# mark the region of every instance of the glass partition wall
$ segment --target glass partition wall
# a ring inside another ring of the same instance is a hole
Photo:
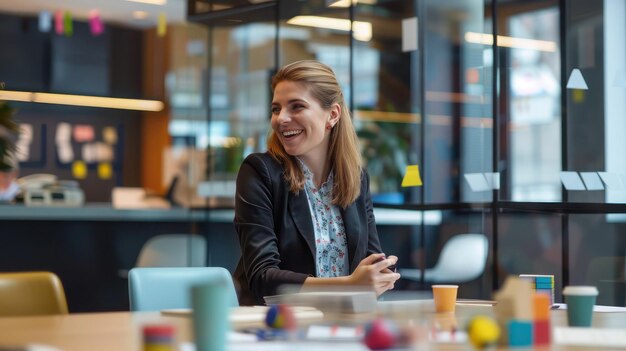
[[[378,225],[385,252],[400,256],[400,268],[411,272],[437,267],[444,246],[460,234],[482,234],[488,241],[487,269],[462,284],[462,296],[486,298],[511,274],[555,274],[558,292],[566,284],[592,284],[599,287],[603,304],[624,305],[624,259],[626,244],[622,227],[626,217],[626,167],[620,156],[625,148],[623,135],[626,86],[624,38],[626,12],[622,1],[542,0],[535,1],[491,0],[222,1],[189,0],[189,19],[205,25],[208,31],[207,102],[208,149],[206,180],[234,180],[241,160],[251,152],[263,152],[269,127],[272,73],[280,66],[300,59],[316,59],[334,68],[346,95],[361,143],[364,161],[371,178],[371,191],[376,208],[405,215],[395,224]],[[423,186],[401,187],[408,166],[418,166]],[[432,280],[407,274],[398,287],[427,289]]]

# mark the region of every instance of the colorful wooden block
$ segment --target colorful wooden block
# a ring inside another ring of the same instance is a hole
[[[534,292],[528,281],[511,276],[506,279],[503,287],[493,296],[497,302],[495,309],[495,314],[498,321],[501,325],[505,326],[508,321],[513,319],[520,320],[532,320],[532,296]]]
[[[514,347],[527,347],[533,345],[533,325],[531,322],[522,320],[511,320],[508,324],[508,332],[509,346]]]
[[[544,321],[550,319],[550,298],[547,294],[536,293],[533,297],[533,319],[536,321]]]
[[[533,345],[546,345],[550,344],[551,336],[551,329],[549,320],[536,320],[533,324]]]

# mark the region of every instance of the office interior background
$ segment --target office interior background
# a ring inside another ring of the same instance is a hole
[[[488,240],[487,262],[481,274],[461,283],[459,297],[488,299],[509,274],[554,274],[557,293],[567,284],[595,285],[600,289],[599,304],[626,306],[626,163],[623,156],[626,151],[626,3],[620,0],[587,1],[579,0],[463,0],[253,1],[167,0],[167,6],[178,6],[177,14],[168,13],[166,34],[158,33],[158,5],[145,5],[151,17],[137,23],[108,19],[101,9],[105,31],[94,37],[85,14],[94,1],[67,9],[61,2],[19,12],[5,0],[0,7],[0,76],[5,98],[17,111],[14,119],[31,127],[27,154],[19,163],[19,176],[43,173],[78,181],[87,201],[83,207],[31,207],[20,204],[0,204],[0,271],[49,270],[58,274],[65,285],[71,312],[128,309],[125,272],[134,265],[145,241],[159,234],[190,233],[207,239],[206,265],[224,266],[232,272],[240,254],[232,222],[233,185],[240,163],[250,152],[264,152],[269,126],[272,75],[281,65],[301,59],[316,59],[332,67],[340,80],[359,136],[378,221],[379,234],[384,251],[398,256],[401,270],[429,269],[439,264],[443,247],[454,237],[470,233],[484,234]],[[160,111],[142,111],[7,100],[9,91],[40,92],[159,100],[166,106]],[[60,125],[89,126],[100,144],[107,132],[116,135],[101,160],[85,153],[83,144],[72,139],[73,158],[66,159],[56,138]],[[170,207],[145,203],[146,209],[123,210],[112,207],[112,191],[119,187],[136,187],[169,199]],[[39,30],[37,11],[73,11],[73,34],[69,36]],[[431,280],[407,274],[395,288],[402,291],[428,290]],[[418,165],[423,187],[401,187],[402,180],[409,165]],[[83,160],[84,172],[77,175],[74,161]],[[474,250],[464,250],[463,259],[471,260]]]

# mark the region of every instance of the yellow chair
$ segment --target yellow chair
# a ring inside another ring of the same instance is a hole
[[[68,309],[64,290],[60,280],[53,272],[21,272],[17,273],[0,273],[0,316],[22,316],[43,315],[68,314]]]

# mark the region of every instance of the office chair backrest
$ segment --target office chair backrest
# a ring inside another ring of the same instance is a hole
[[[425,277],[429,281],[444,282],[466,282],[477,278],[483,273],[486,263],[488,251],[488,241],[485,235],[481,234],[459,234],[451,238],[445,243],[439,258],[435,266],[432,270],[433,277]]]
[[[233,281],[229,271],[221,267],[179,267],[167,268],[132,268],[129,274],[129,295],[131,311],[157,311],[165,309],[191,308],[190,290],[192,286],[212,282],[224,283],[228,285],[231,307],[239,306]]]
[[[0,316],[22,316],[43,315],[66,314],[68,313],[67,303],[63,287],[59,278],[53,272],[20,272],[18,273],[0,273]]]
[[[206,266],[207,247],[206,239],[201,235],[183,234],[166,234],[155,236],[149,239],[143,246],[140,252],[137,260],[136,267],[202,267]]]

